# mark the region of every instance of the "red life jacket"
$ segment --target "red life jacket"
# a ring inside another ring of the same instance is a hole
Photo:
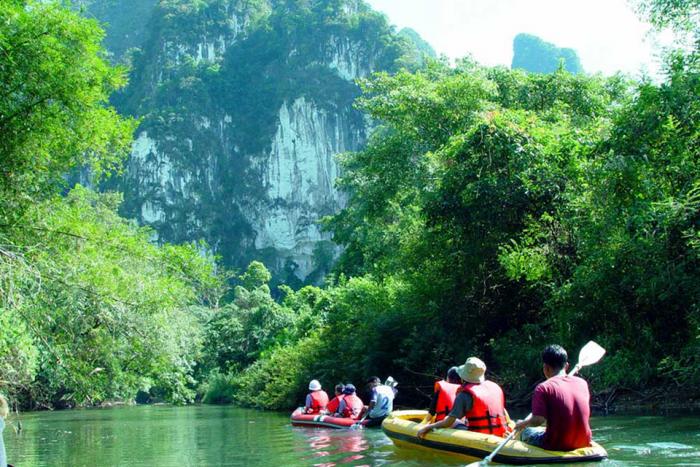
[[[500,436],[502,436],[509,430],[505,414],[505,398],[502,389],[495,383],[487,380],[479,384],[467,383],[462,385],[460,391],[470,392],[473,402],[472,409],[465,415],[468,422],[468,430]]]
[[[327,407],[328,401],[328,396],[326,392],[322,390],[313,391],[309,394],[311,398],[311,406],[305,410],[307,414],[318,414]]]
[[[344,397],[345,406],[341,415],[342,417],[354,419],[358,419],[364,407],[364,404],[361,399],[354,394],[345,394]]]
[[[328,404],[326,408],[327,411],[331,414],[333,414],[337,412],[339,408],[340,402],[344,399],[344,395],[340,394],[342,395],[335,396]]]
[[[435,421],[442,421],[449,413],[453,407],[457,392],[461,385],[449,383],[443,380],[435,382],[434,391],[438,396],[435,408]]]

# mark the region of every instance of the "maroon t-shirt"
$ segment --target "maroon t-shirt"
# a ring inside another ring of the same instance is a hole
[[[538,385],[534,393],[532,401],[532,415],[545,417],[547,421],[547,427],[542,447],[549,450],[568,451],[591,445],[591,431],[589,423],[590,411],[590,395],[586,381],[578,377],[562,376],[555,376]]]

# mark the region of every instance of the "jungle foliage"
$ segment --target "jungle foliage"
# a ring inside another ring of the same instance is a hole
[[[339,381],[361,381],[369,374],[390,374],[402,382],[404,401],[415,403],[445,370],[474,354],[487,360],[492,377],[503,384],[509,397],[520,400],[541,377],[538,353],[546,343],[560,342],[573,352],[591,338],[608,348],[608,357],[586,376],[596,392],[634,390],[666,385],[683,387],[686,394],[697,394],[700,387],[700,256],[700,140],[700,64],[698,47],[668,53],[662,82],[573,74],[560,69],[549,75],[482,67],[467,60],[452,68],[436,62],[417,72],[378,74],[366,81],[356,105],[379,123],[365,151],[342,156],[343,174],[339,184],[350,195],[346,209],[324,222],[345,249],[336,267],[335,282],[324,291],[326,299],[316,313],[325,317],[323,327],[290,347],[278,347],[246,369],[233,385],[242,403],[284,408],[301,399],[306,381],[314,376],[329,386]],[[697,2],[646,2],[656,24],[687,26],[698,12]]]
[[[97,194],[78,185],[68,191],[65,174],[78,169],[89,171],[95,180],[116,170],[129,147],[135,123],[118,115],[106,102],[110,92],[125,84],[124,69],[107,64],[101,44],[103,34],[96,22],[86,20],[52,2],[0,1],[0,87],[1,165],[0,194],[0,365],[3,389],[32,407],[76,406],[114,399],[132,399],[140,392],[179,403],[194,400],[194,369],[200,352],[203,334],[192,307],[216,307],[226,285],[222,275],[217,274],[214,259],[202,254],[203,245],[154,246],[151,232],[116,214],[122,196],[113,193]]]
[[[347,208],[324,222],[344,251],[325,287],[270,289],[271,276],[263,263],[254,261],[240,274],[221,269],[205,244],[155,245],[153,232],[119,216],[120,195],[67,186],[65,174],[87,165],[95,176],[115,170],[127,149],[134,122],[119,116],[106,102],[109,92],[124,84],[123,70],[109,65],[99,44],[102,34],[96,24],[52,3],[1,0],[0,56],[1,93],[0,124],[8,137],[1,142],[0,257],[0,387],[32,408],[96,404],[110,399],[227,402],[267,408],[289,408],[301,401],[309,380],[316,377],[327,387],[339,381],[360,383],[373,373],[397,378],[405,402],[420,404],[433,379],[472,354],[487,361],[493,379],[503,383],[510,399],[525,395],[540,375],[538,354],[543,345],[556,341],[573,350],[593,338],[608,349],[608,357],[587,376],[597,391],[677,383],[696,393],[700,383],[700,49],[669,53],[663,82],[571,74],[561,69],[549,75],[482,67],[466,59],[453,68],[435,60],[419,70],[377,74],[364,82],[356,105],[378,123],[366,150],[342,156],[343,174],[339,184],[349,194]],[[697,2],[672,2],[674,15],[666,21],[662,1],[645,3],[660,24],[682,24],[697,14]]]

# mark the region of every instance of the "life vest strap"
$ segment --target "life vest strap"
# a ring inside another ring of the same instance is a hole
[[[495,428],[501,428],[507,426],[505,414],[492,415],[487,411],[486,416],[476,417],[467,417],[469,424],[469,429],[473,431],[488,431],[489,433],[493,433]],[[486,421],[488,424],[472,424],[471,421]]]

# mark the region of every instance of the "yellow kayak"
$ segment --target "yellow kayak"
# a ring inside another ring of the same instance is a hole
[[[440,451],[445,454],[455,455],[473,462],[488,456],[504,439],[497,436],[463,430],[446,429],[432,430],[423,440],[417,437],[418,430],[422,427],[420,423],[427,415],[427,411],[410,410],[408,411],[395,411],[383,421],[382,428],[385,433],[394,443],[398,447],[407,447]],[[604,460],[607,456],[606,450],[595,442],[589,447],[566,452],[544,450],[524,443],[518,440],[512,440],[506,444],[493,460],[498,463],[520,465],[529,464],[588,462]]]

